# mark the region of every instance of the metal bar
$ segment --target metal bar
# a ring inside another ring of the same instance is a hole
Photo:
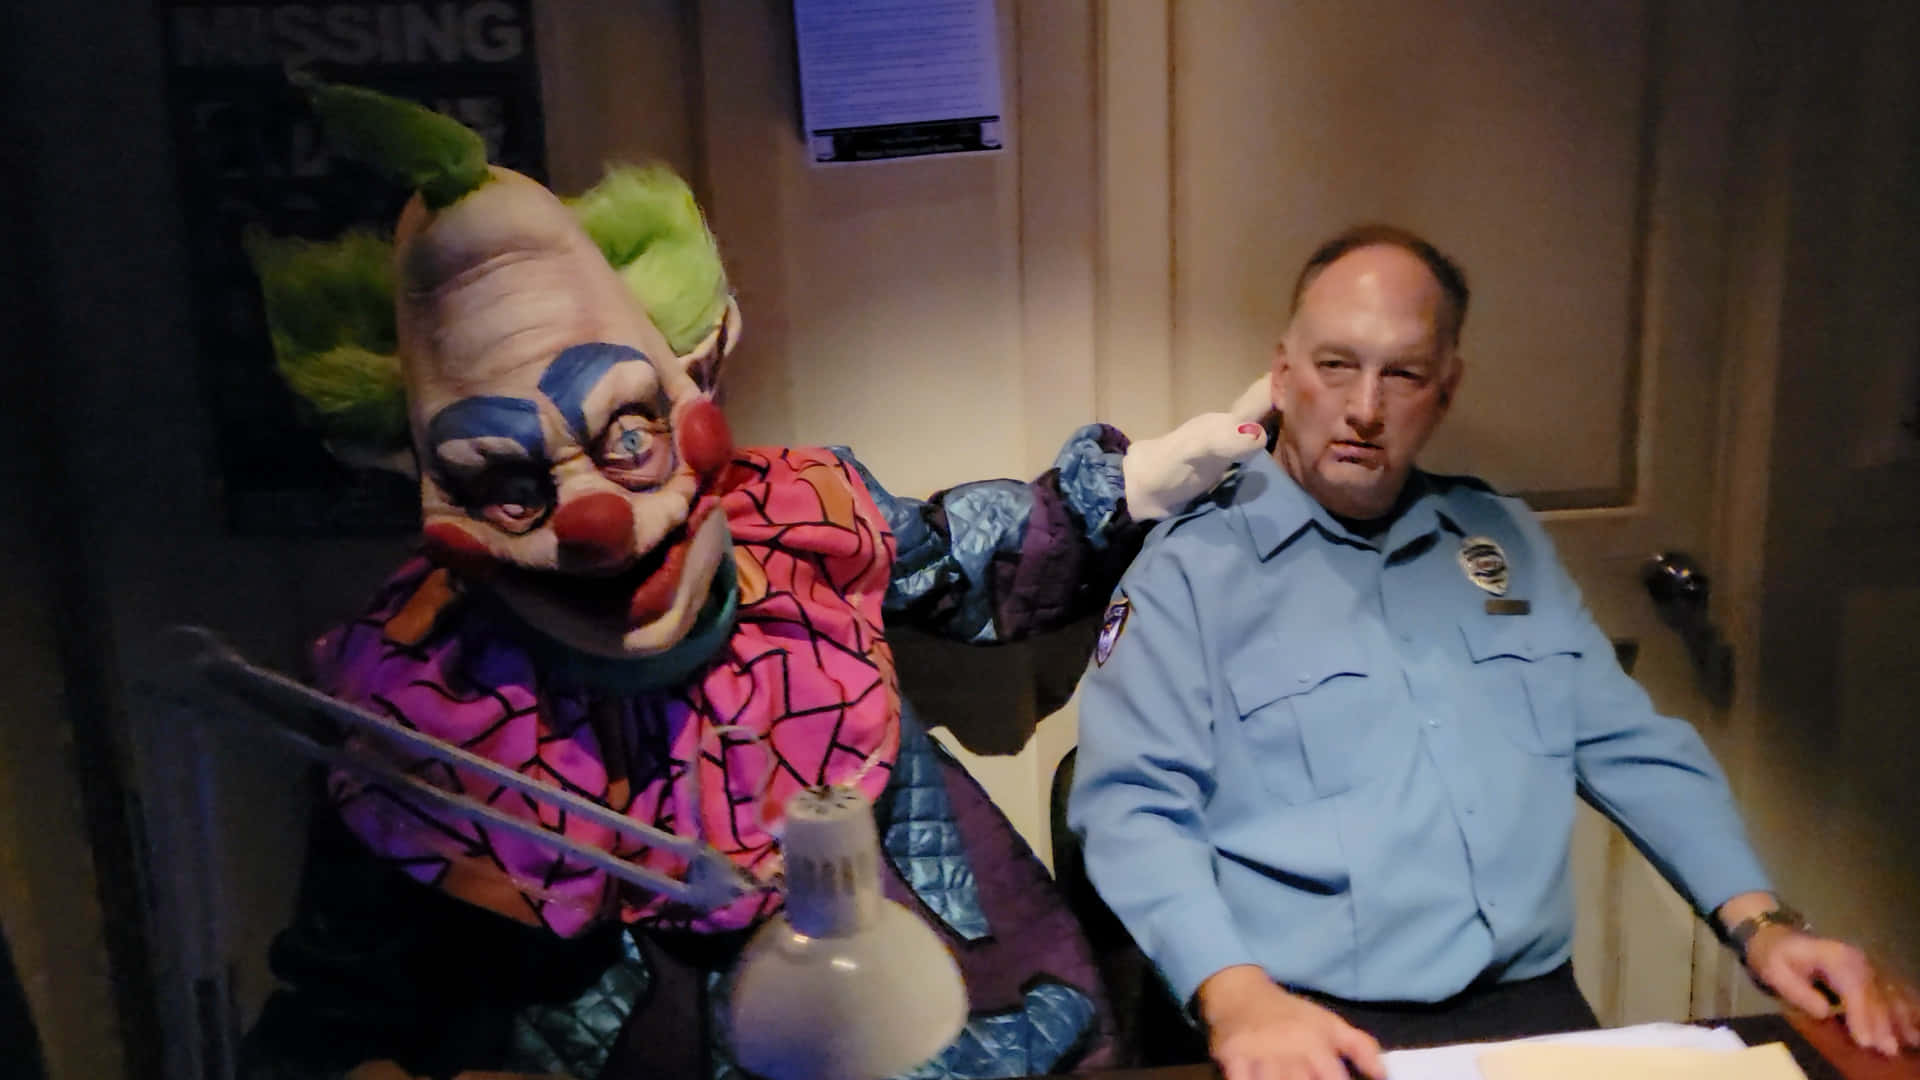
[[[392,783],[468,818],[511,831],[567,853],[632,884],[709,910],[762,887],[712,846],[634,820],[570,792],[533,781],[497,763],[365,709],[331,697],[273,671],[249,664],[214,634],[202,627],[179,627],[174,632],[200,646],[191,663],[210,682],[264,713],[275,725],[265,730],[305,755]],[[312,709],[398,744],[424,757],[470,770],[540,803],[572,813],[653,847],[671,851],[689,859],[688,880],[684,882],[635,865],[461,795],[455,794],[385,763],[324,745],[292,727],[292,722],[255,699],[259,695],[278,705]]]

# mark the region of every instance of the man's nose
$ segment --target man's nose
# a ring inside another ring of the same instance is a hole
[[[1383,426],[1385,413],[1383,378],[1375,373],[1363,373],[1350,392],[1347,404],[1348,421],[1356,432],[1364,436],[1374,434]]]
[[[564,559],[595,564],[613,563],[631,555],[634,531],[633,512],[628,500],[619,495],[607,492],[598,492],[579,496],[565,502],[555,513],[552,524]]]

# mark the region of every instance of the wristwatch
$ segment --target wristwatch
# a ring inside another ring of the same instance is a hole
[[[1801,932],[1808,932],[1812,927],[1801,913],[1784,903],[1779,903],[1776,907],[1747,917],[1726,930],[1725,939],[1744,963],[1749,943],[1760,930],[1768,926],[1781,926]]]

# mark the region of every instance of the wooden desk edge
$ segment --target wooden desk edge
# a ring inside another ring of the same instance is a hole
[[[1899,1057],[1891,1058],[1855,1045],[1840,1019],[1817,1020],[1796,1010],[1788,1010],[1783,1014],[1790,1025],[1848,1080],[1920,1080],[1920,1054],[1909,1052]]]
[[[1817,1020],[1796,1011],[1787,1011],[1783,1019],[1847,1080],[1920,1080],[1920,1054],[1910,1052],[1898,1058],[1889,1058],[1854,1045],[1841,1020]],[[1187,1065],[1085,1072],[1072,1074],[1090,1080],[1217,1080],[1219,1073],[1209,1064]]]

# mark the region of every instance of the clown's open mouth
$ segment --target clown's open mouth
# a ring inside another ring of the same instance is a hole
[[[717,501],[703,500],[684,523],[674,527],[645,555],[626,568],[605,576],[514,568],[506,572],[513,584],[546,595],[550,600],[589,618],[639,627],[659,619],[672,609],[690,550]]]

